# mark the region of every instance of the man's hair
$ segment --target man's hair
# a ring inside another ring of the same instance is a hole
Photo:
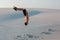
[[[27,22],[23,23],[25,24],[26,27],[28,23]]]

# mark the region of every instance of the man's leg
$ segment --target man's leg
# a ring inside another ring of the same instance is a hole
[[[14,7],[13,9],[16,11],[19,10],[19,11],[23,11],[25,9],[21,8]]]

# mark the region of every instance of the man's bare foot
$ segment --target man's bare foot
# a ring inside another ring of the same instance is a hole
[[[16,11],[17,11],[17,7],[12,8]]]

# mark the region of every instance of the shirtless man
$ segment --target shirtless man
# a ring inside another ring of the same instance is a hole
[[[27,27],[29,19],[28,15],[28,11],[27,13],[26,9],[14,7],[13,9],[16,11],[19,10],[19,11],[23,11],[23,13],[25,17],[24,16],[25,23],[24,23]]]

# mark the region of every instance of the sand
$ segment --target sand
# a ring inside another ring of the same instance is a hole
[[[26,26],[24,25],[24,18],[22,17],[22,18],[19,18],[20,16],[18,18],[15,18],[15,14],[14,13],[15,13],[15,11],[12,12],[11,9],[10,12],[9,11],[8,12],[6,12],[6,14],[4,13],[6,10],[4,12],[1,13],[0,11],[0,14],[3,15],[3,16],[1,16],[2,19],[3,17],[8,17],[8,18],[6,18],[5,20],[3,20],[3,22],[0,22],[0,40],[20,40],[16,37],[21,35],[21,36],[24,35],[24,34],[27,35],[27,34],[30,34],[30,35],[32,34],[32,35],[39,36],[39,38],[29,38],[26,36],[25,37],[21,38],[21,40],[26,40],[27,39],[27,40],[60,40],[60,10],[56,10],[56,9],[32,9],[30,10],[29,8],[29,11],[34,10],[36,11],[37,10],[37,11],[40,11],[38,12],[39,14],[35,14],[35,15],[33,15],[31,14],[29,17],[30,18],[28,26]],[[9,17],[9,16],[4,16],[9,14],[10,15],[11,14],[11,15],[14,15],[14,16],[11,17],[15,18],[15,19],[12,20],[12,18]],[[7,21],[6,20],[7,19]],[[8,19],[10,19],[8,20]],[[9,13],[8,13],[9,12]],[[17,12],[16,12],[17,13]],[[19,13],[19,12],[18,12]],[[35,13],[35,12],[34,12]],[[37,13],[37,12],[36,12]],[[39,13],[40,12],[40,13]],[[12,13],[13,13],[13,14]],[[16,15],[17,16],[17,15]],[[31,15],[32,15],[32,16]],[[1,21],[1,20],[0,20]],[[20,38],[20,37],[19,38]],[[24,39],[25,38],[25,39]]]

